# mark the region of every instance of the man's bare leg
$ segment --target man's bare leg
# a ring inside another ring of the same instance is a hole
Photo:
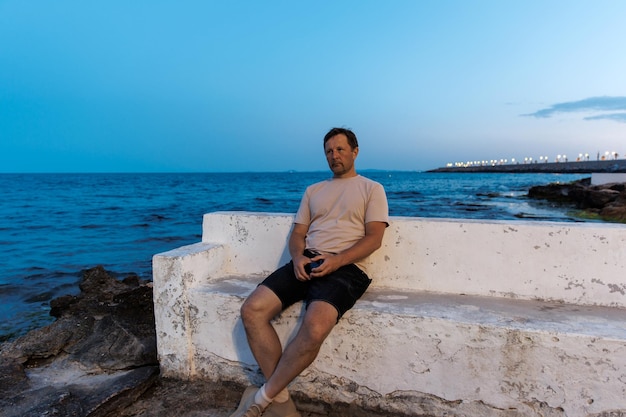
[[[282,354],[282,346],[279,338],[274,328],[271,323],[272,319],[282,311],[282,304],[280,300],[273,291],[260,284],[246,300],[241,308],[241,315],[250,348],[262,372],[267,380],[273,374]]]
[[[315,360],[324,341],[334,327],[337,321],[338,313],[335,307],[325,301],[314,301],[309,305],[300,328],[293,340],[288,343],[278,362],[270,376],[266,376],[265,391],[268,397],[272,398],[280,392]]]

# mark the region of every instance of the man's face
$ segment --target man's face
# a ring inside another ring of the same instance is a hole
[[[329,166],[335,177],[348,177],[356,174],[354,163],[358,153],[358,148],[351,149],[347,137],[343,134],[339,134],[330,138],[324,145],[327,161]]]

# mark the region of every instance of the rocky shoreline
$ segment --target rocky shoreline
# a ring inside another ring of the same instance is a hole
[[[528,197],[532,199],[545,200],[553,204],[571,207],[574,216],[582,219],[626,223],[626,183],[615,183],[599,185],[591,185],[591,178],[586,178],[568,183],[554,183],[546,185],[530,187]]]
[[[99,267],[86,271],[80,285],[81,293],[77,296],[65,296],[52,300],[50,314],[58,319],[49,326],[34,330],[16,340],[3,343],[0,347],[0,416],[103,416],[133,401],[155,382],[158,372],[151,285],[133,275],[119,282]]]

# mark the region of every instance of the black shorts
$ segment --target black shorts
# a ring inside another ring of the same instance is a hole
[[[281,301],[283,310],[299,301],[304,301],[307,308],[312,301],[324,301],[334,306],[338,312],[338,320],[348,311],[365,292],[372,281],[363,271],[353,264],[344,266],[328,275],[306,281],[300,281],[295,277],[293,262],[290,262],[269,275],[260,285],[264,285],[273,291]]]

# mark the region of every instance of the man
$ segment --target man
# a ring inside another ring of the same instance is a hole
[[[260,388],[247,387],[238,408],[230,417],[296,417],[300,416],[287,390],[287,385],[314,361],[323,342],[343,314],[353,306],[366,290],[371,281],[364,271],[364,262],[368,256],[380,247],[385,229],[388,225],[388,209],[386,196],[382,185],[357,174],[354,163],[359,151],[357,139],[351,130],[333,127],[324,137],[324,148],[328,164],[334,175],[331,179],[309,186],[302,199],[289,240],[290,262],[267,277],[242,304],[241,315],[250,348],[267,382]],[[286,308],[300,300],[305,301],[306,309],[302,323],[296,335],[283,350],[278,336],[271,323],[272,319]]]

